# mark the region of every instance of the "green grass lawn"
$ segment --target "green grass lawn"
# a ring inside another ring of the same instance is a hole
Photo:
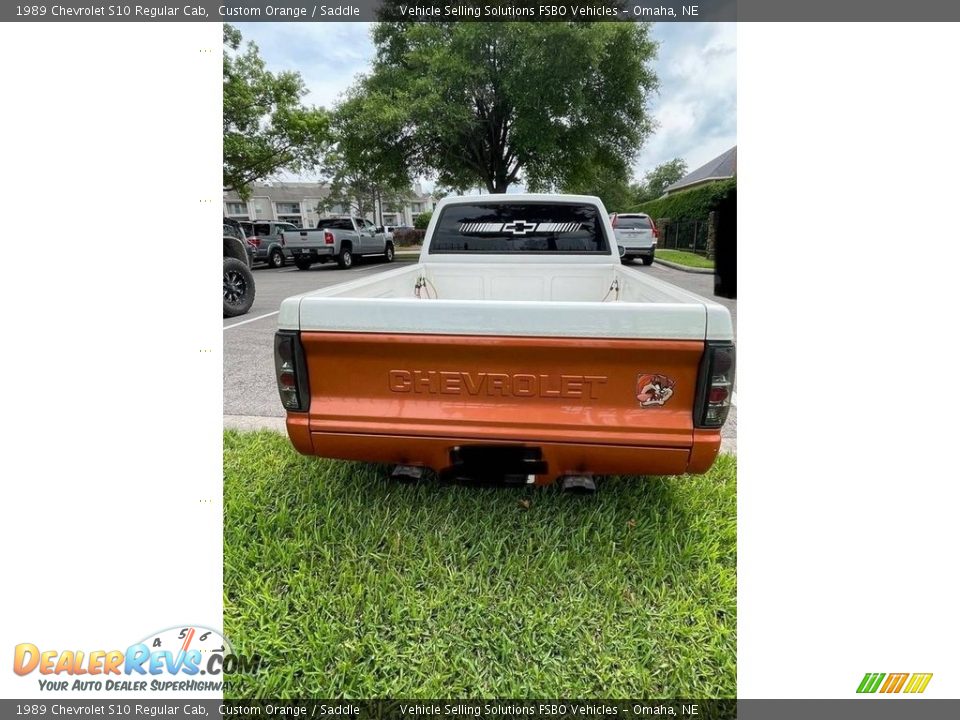
[[[256,676],[234,676],[227,697],[409,698],[469,697],[666,698],[734,697],[736,692],[736,460],[723,455],[708,475],[653,478],[604,478],[595,497],[565,495],[552,488],[478,489],[427,482],[409,487],[388,480],[384,466],[301,457],[281,434],[226,432],[224,436],[224,629],[239,653],[260,653],[269,667]]]
[[[657,258],[682,265],[699,268],[708,268],[713,269],[715,266],[714,261],[695,253],[683,251],[673,250],[658,249],[655,254]]]

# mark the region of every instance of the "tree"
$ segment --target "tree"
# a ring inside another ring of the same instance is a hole
[[[414,175],[435,175],[439,185],[460,189],[483,185],[488,191],[500,193],[522,178],[531,190],[563,186],[602,150],[629,163],[653,127],[646,103],[657,82],[650,64],[657,47],[649,36],[649,25],[640,23],[380,22],[373,31],[376,54],[373,70],[353,91],[365,100],[367,111],[379,113],[380,139]]]
[[[324,174],[331,178],[330,199],[342,205],[349,205],[359,216],[378,209],[381,213],[377,220],[382,225],[382,211],[385,207],[400,205],[410,185],[408,167],[403,155],[394,145],[383,140],[380,127],[385,122],[384,113],[389,113],[389,109],[378,107],[362,96],[353,93],[338,106],[331,119],[331,128],[336,141],[325,159]]]
[[[414,228],[422,230],[426,230],[432,218],[432,211],[426,211],[418,214],[414,219]]]
[[[678,157],[658,166],[645,174],[644,180],[634,188],[634,203],[641,203],[661,197],[668,186],[684,177],[687,172],[687,163]]]
[[[609,153],[602,148],[588,161],[584,162],[577,171],[561,188],[563,192],[576,194],[593,195],[600,197],[609,212],[621,212],[632,206],[634,202],[633,192],[630,185],[630,169],[623,157]]]
[[[242,34],[228,23],[223,25],[223,190],[234,190],[243,198],[248,197],[250,184],[274,174],[281,169],[297,172],[316,168],[329,141],[329,122],[327,112],[321,108],[303,106],[302,99],[307,93],[299,73],[287,71],[274,74],[268,71],[256,45],[249,41],[241,51]]]

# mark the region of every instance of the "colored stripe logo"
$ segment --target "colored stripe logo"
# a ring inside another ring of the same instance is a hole
[[[924,692],[932,677],[933,673],[866,673],[856,691],[857,693],[866,694],[878,693],[886,694],[901,693],[918,694]]]

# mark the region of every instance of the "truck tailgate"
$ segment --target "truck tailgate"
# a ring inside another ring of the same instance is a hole
[[[322,245],[324,242],[323,231],[315,229],[298,229],[300,230],[287,231],[282,234],[286,248],[302,248],[308,246]]]
[[[689,449],[693,441],[692,411],[703,342],[698,340],[652,340],[323,332],[301,332],[310,382],[309,432],[387,436],[464,438],[489,442],[574,443]],[[653,376],[664,378],[671,388],[663,405],[643,405],[638,397]]]

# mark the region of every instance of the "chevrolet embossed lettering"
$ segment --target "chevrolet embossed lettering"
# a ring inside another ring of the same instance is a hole
[[[388,374],[390,391],[398,393],[416,393],[502,397],[582,398],[597,399],[599,387],[607,383],[607,376],[597,375],[553,375],[519,374],[425,370],[390,370]]]

